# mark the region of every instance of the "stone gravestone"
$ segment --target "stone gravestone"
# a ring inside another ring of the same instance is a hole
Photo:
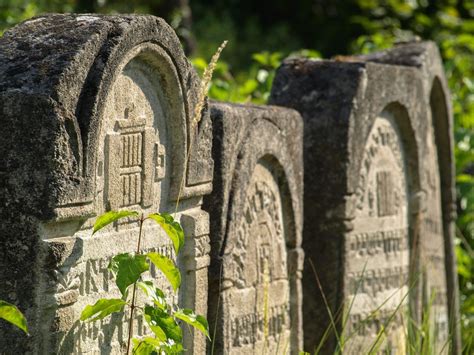
[[[426,63],[422,69],[398,63],[391,65],[368,62],[368,58],[344,57],[334,61],[287,60],[277,73],[270,102],[297,109],[304,117],[305,209],[303,247],[307,257],[314,265],[317,275],[305,272],[303,278],[303,319],[306,351],[311,351],[320,344],[326,333],[330,334],[323,349],[334,349],[340,340],[334,334],[326,305],[330,308],[337,330],[346,340],[345,352],[352,353],[369,351],[382,327],[387,328],[382,349],[404,350],[406,326],[411,318],[421,321],[423,307],[433,303],[430,313],[438,350],[448,351],[448,310],[447,281],[453,279],[452,232],[452,216],[444,213],[452,211],[452,141],[450,132],[434,132],[451,128],[449,115],[443,115],[441,124],[433,124],[427,80],[431,69]],[[443,177],[442,185],[449,196],[441,201],[440,172]],[[435,144],[439,145],[438,152],[449,155],[438,162]],[[423,55],[438,55],[431,50]],[[318,288],[318,277],[324,296]],[[434,141],[440,135],[443,139]]]
[[[205,207],[209,212],[211,220],[211,263],[209,277],[209,307],[208,318],[213,339],[214,354],[272,354],[295,353],[302,349],[301,308],[301,289],[300,282],[304,252],[300,249],[302,224],[302,151],[301,142],[302,126],[301,118],[295,111],[281,108],[220,103],[211,103],[211,114],[214,135],[213,154],[215,164],[213,193],[205,198]]]
[[[433,42],[416,42],[397,46],[390,50],[369,55],[360,58],[369,61],[397,65],[404,65],[419,68],[423,76],[423,82],[425,90],[425,99],[429,104],[430,123],[426,129],[423,148],[424,175],[426,198],[426,209],[422,217],[422,227],[426,237],[421,239],[423,253],[422,258],[430,264],[424,271],[425,278],[436,294],[433,301],[433,307],[440,308],[446,307],[444,296],[448,303],[449,323],[453,353],[461,353],[461,346],[458,284],[454,246],[456,210],[455,171],[453,148],[453,119],[448,87],[444,73],[443,66],[438,49]],[[448,292],[445,296],[444,288],[446,283]],[[446,273],[446,281],[443,280]]]
[[[180,294],[175,301],[202,314],[207,314],[207,267],[209,263],[209,222],[207,213],[200,208],[202,197],[212,190],[211,124],[207,113],[195,128],[192,116],[196,102],[199,80],[183,53],[175,33],[162,19],[149,16],[49,15],[31,19],[6,32],[0,40],[0,177],[1,181],[0,204],[0,270],[0,298],[16,304],[26,315],[32,336],[27,338],[7,324],[1,324],[0,353],[119,353],[126,341],[128,315],[114,315],[99,322],[83,323],[78,319],[84,306],[104,297],[115,297],[120,294],[107,268],[110,258],[121,252],[131,252],[136,249],[138,225],[133,221],[120,222],[91,237],[91,229],[97,215],[111,209],[131,209],[146,213],[154,211],[174,212],[177,198],[181,197],[176,216],[182,223],[187,240],[179,265],[184,275]],[[143,251],[159,251],[174,258],[170,242],[158,225],[144,224]],[[195,353],[205,353],[205,337],[187,332],[184,347]],[[168,288],[165,278],[154,269],[149,275],[160,287]],[[142,335],[145,327],[141,318],[137,317],[134,324],[134,335]]]

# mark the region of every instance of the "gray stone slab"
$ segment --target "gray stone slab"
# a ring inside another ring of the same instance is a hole
[[[175,217],[182,223],[187,239],[186,249],[178,262],[185,276],[179,296],[173,300],[202,314],[207,314],[207,267],[209,263],[209,221],[207,213],[200,208],[202,197],[212,189],[211,127],[208,113],[204,114],[197,128],[192,122],[200,80],[185,57],[176,34],[163,20],[152,16],[103,16],[95,15],[50,15],[33,18],[6,32],[0,40],[0,121],[2,128],[0,140],[0,252],[0,298],[15,303],[26,315],[32,336],[27,338],[4,323],[0,325],[0,353],[117,353],[124,345],[128,331],[124,325],[127,317],[115,316],[96,323],[80,323],[79,315],[85,305],[93,303],[99,298],[119,295],[107,267],[111,256],[136,249],[137,224],[130,221],[116,224],[91,238],[91,228],[96,216],[110,209],[132,209],[146,213],[153,211],[174,212],[177,198],[182,195]],[[160,251],[174,258],[170,242],[158,227],[148,223],[144,230],[143,249]],[[185,347],[196,353],[204,353],[206,344],[203,335],[186,334]],[[164,288],[168,287],[163,276],[153,271],[148,275]],[[143,319],[136,318],[134,334],[144,333]]]
[[[437,333],[436,342],[440,351],[448,337],[448,286],[452,287],[453,268],[452,243],[452,161],[452,137],[448,105],[439,121],[445,123],[433,124],[430,94],[433,100],[428,72],[442,73],[439,58],[431,60],[438,65],[437,71],[432,70],[425,58],[437,56],[432,44],[422,44],[419,49],[424,54],[389,64],[368,62],[368,58],[348,57],[335,61],[287,60],[278,71],[269,102],[298,110],[304,118],[305,208],[303,247],[307,257],[313,262],[338,330],[351,339],[345,349],[349,354],[368,350],[382,325],[398,310],[387,329],[386,348],[404,348],[403,334],[409,317],[420,321],[423,306],[433,297],[432,317]],[[306,350],[311,351],[317,346],[331,323],[323,298],[313,274],[305,270],[303,278],[303,318]],[[324,350],[334,349],[338,341],[331,330]],[[404,63],[416,60],[422,64],[411,67]],[[446,99],[447,91],[441,76],[442,93]],[[361,322],[376,310],[368,322]]]
[[[206,197],[204,206],[209,212],[211,220],[211,263],[209,275],[209,309],[208,318],[211,329],[216,329],[213,339],[213,351],[218,354],[295,353],[302,349],[301,296],[301,278],[303,258],[303,252],[300,247],[302,226],[302,121],[298,113],[284,108],[244,105],[236,105],[212,102],[210,107],[214,134],[213,155],[215,162],[213,193]]]

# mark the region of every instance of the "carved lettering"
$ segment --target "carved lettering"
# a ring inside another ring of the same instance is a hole
[[[266,349],[271,352],[277,351],[279,344],[283,350],[283,344],[289,344],[291,327],[289,314],[290,306],[290,292],[287,265],[287,254],[283,224],[283,213],[278,184],[270,171],[263,165],[258,164],[248,186],[242,214],[231,232],[229,242],[223,258],[223,288],[222,295],[223,305],[224,333],[229,337],[224,339],[225,347],[229,353],[257,353]]]
[[[375,121],[367,142],[362,162],[358,188],[356,192],[357,206],[353,232],[349,234],[346,240],[345,281],[346,304],[351,306],[349,310],[349,326],[344,330],[348,334],[354,333],[349,343],[348,353],[358,353],[367,351],[366,346],[375,340],[380,329],[387,326],[386,322],[390,319],[389,333],[381,349],[385,347],[396,348],[399,341],[398,337],[403,335],[403,318],[407,311],[409,270],[409,239],[407,186],[405,170],[405,163],[401,141],[397,130],[391,118],[379,117]]]

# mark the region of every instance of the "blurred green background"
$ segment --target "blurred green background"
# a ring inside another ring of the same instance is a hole
[[[345,0],[259,0],[32,0],[0,0],[0,33],[19,22],[39,14],[50,12],[141,13],[153,14],[164,18],[174,27],[181,39],[187,53],[198,70],[202,72],[213,53],[223,40],[229,40],[216,69],[210,90],[210,97],[222,100],[263,103],[267,100],[275,71],[282,59],[289,55],[300,55],[310,57],[330,57],[338,54],[367,53],[392,46],[396,42],[409,40],[417,37],[436,41],[441,51],[452,95],[455,121],[455,148],[457,175],[458,211],[456,247],[461,295],[463,339],[466,353],[474,353],[474,152],[472,148],[474,144],[474,0]]]

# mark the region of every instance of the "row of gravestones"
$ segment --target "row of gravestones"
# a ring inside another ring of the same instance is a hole
[[[347,340],[346,353],[360,353],[373,343],[382,327],[387,331],[383,347],[403,351],[407,324],[425,319],[427,304],[438,347],[460,353],[455,257],[453,253],[454,214],[452,120],[448,93],[437,48],[431,43],[410,43],[371,56],[342,58],[336,61],[288,60],[278,69],[269,103],[289,107],[240,105],[210,102],[199,121],[192,118],[200,84],[173,31],[162,19],[148,16],[49,15],[32,19],[6,32],[0,40],[0,298],[19,305],[28,318],[32,336],[27,338],[3,323],[0,327],[0,353],[118,353],[127,335],[127,315],[116,315],[91,324],[78,321],[81,310],[99,298],[119,295],[107,267],[111,256],[136,248],[137,223],[120,222],[91,238],[91,228],[97,215],[111,209],[173,212],[178,198],[177,214],[186,234],[185,251],[178,261],[184,275],[181,290],[175,301],[208,316],[213,340],[212,344],[199,334],[188,333],[184,344],[190,353],[296,353],[303,348],[310,352],[325,338],[323,350],[326,354],[338,344],[333,328]],[[151,224],[144,227],[143,248],[175,256],[162,230]],[[162,277],[152,270],[151,275],[162,289],[169,289]],[[135,335],[146,331],[142,319],[135,319]]]

